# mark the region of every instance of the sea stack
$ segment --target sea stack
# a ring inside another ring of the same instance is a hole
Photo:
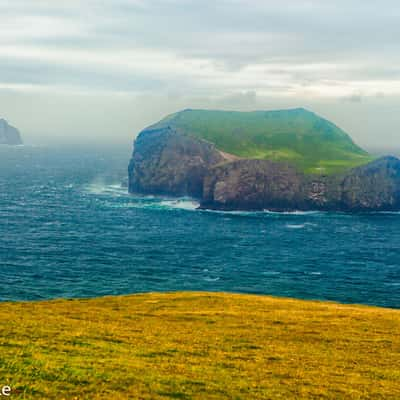
[[[4,119],[0,118],[0,144],[11,145],[21,145],[22,141],[21,136],[19,130],[12,126],[8,124],[8,122]]]

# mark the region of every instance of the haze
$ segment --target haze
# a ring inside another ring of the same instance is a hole
[[[216,108],[243,110],[306,107],[328,118],[351,134],[357,143],[367,148],[398,148],[400,89],[400,7],[398,1],[338,0],[333,2],[294,0],[268,1],[244,0],[197,1],[193,0],[112,0],[100,1],[0,0],[0,115],[21,130],[26,141],[32,143],[97,142],[130,143],[139,130],[168,114],[184,108]]]

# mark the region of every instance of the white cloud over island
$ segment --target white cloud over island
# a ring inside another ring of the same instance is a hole
[[[133,136],[136,130],[169,112],[188,107],[247,109],[305,106],[323,114],[348,130],[361,144],[383,146],[382,137],[391,146],[395,146],[400,118],[397,111],[400,97],[400,7],[397,1],[361,1],[355,0],[330,2],[297,0],[268,1],[242,0],[200,1],[190,0],[112,0],[98,1],[0,0],[0,114],[31,133],[33,139],[41,135],[63,140],[73,132],[106,139],[110,134],[122,141]]]

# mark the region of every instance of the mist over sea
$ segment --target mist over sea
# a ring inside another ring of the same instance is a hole
[[[400,213],[349,214],[316,212],[279,214],[267,212],[217,212],[196,210],[197,203],[190,199],[172,199],[129,195],[121,184],[126,178],[130,149],[62,147],[0,146],[0,300],[35,300],[66,297],[90,297],[153,291],[199,290],[253,293],[369,304],[400,308]]]

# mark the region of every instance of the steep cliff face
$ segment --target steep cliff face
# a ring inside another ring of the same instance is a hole
[[[347,209],[384,210],[388,211],[400,209],[400,159],[389,156],[381,158],[366,165],[352,170],[347,174],[341,183],[343,207]]]
[[[232,162],[225,163],[210,170],[204,180],[204,188],[202,202],[202,208],[233,209],[263,209],[267,203],[270,208],[279,209],[298,208],[302,200],[302,183],[304,179],[304,175],[300,173],[293,167],[287,164],[273,162],[266,160],[240,160]]]
[[[385,157],[368,164],[351,170],[342,175],[324,176],[306,175],[287,165],[265,161],[247,160],[223,164],[210,170],[209,174],[205,177],[202,207],[207,208],[231,210],[241,209],[260,210],[266,209],[279,211],[292,210],[317,210],[360,211],[383,211],[400,210],[400,160],[393,157]]]
[[[3,119],[0,119],[0,144],[15,145],[16,145],[22,144],[21,136],[18,130],[7,123],[7,121]]]
[[[129,167],[129,191],[147,194],[160,194],[176,196],[190,196],[198,198],[202,198],[204,176],[208,173],[209,168],[223,161],[223,157],[213,144],[181,134],[171,127],[167,126],[159,129],[147,129],[140,133],[134,144],[134,152]]]
[[[291,210],[335,210],[355,212],[360,211],[385,211],[400,210],[400,160],[394,157],[386,157],[370,162],[366,157],[364,165],[328,174],[309,173],[294,163],[283,161],[242,157],[225,152],[212,143],[200,137],[192,130],[195,125],[183,127],[176,124],[176,115],[172,120],[168,119],[142,131],[135,142],[133,155],[129,167],[129,191],[133,193],[178,196],[191,196],[199,199],[202,208],[230,210],[260,210],[267,209],[280,211]],[[308,132],[307,135],[298,135],[296,145],[300,148],[302,139],[307,146],[313,134]],[[201,120],[196,122],[204,130],[208,128],[207,121]],[[348,146],[352,146],[346,137],[342,135]],[[320,141],[323,135],[317,133]],[[326,145],[331,143],[330,135]],[[278,130],[275,119],[274,128]],[[359,156],[355,152],[354,159]]]

